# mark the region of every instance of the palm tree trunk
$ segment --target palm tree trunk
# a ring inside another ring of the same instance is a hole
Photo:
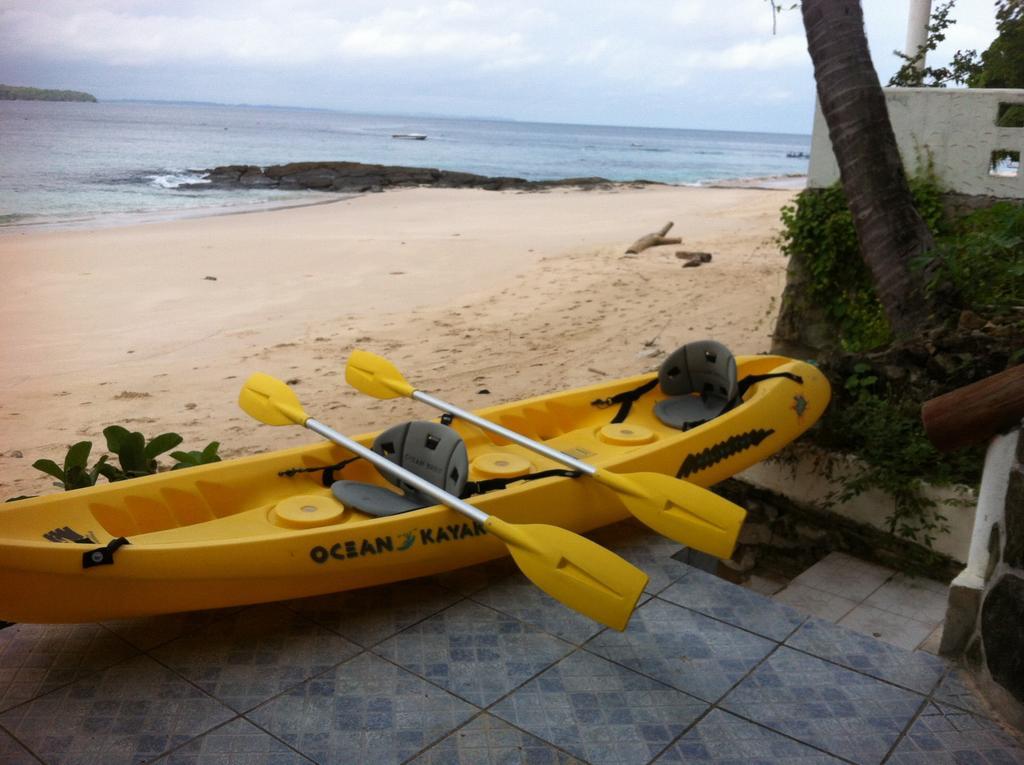
[[[920,329],[928,318],[922,275],[911,272],[910,260],[934,246],[932,235],[914,206],[888,114],[883,91],[870,58],[859,0],[802,0],[802,14],[815,74],[818,96],[840,171],[841,181],[854,221],[861,255],[871,273],[880,302],[897,337],[909,335]]]

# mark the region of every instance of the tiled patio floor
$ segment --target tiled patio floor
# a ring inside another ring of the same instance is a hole
[[[822,594],[836,588],[853,605],[826,620],[671,559],[679,547],[629,522],[594,535],[648,571],[652,581],[626,632],[612,632],[568,611],[525,582],[507,561],[416,582],[295,602],[97,625],[49,626],[16,625],[0,631],[0,763],[84,764],[159,762],[165,765],[290,765],[294,763],[538,764],[755,763],[1024,763],[1024,747],[965,686],[957,669],[925,651],[912,651],[838,624],[862,604],[892,614],[902,589],[921,586],[841,559],[799,584]],[[918,597],[919,613],[902,615],[930,624],[932,601]]]

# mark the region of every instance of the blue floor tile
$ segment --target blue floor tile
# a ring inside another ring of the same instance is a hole
[[[995,722],[943,704],[929,703],[907,734],[900,742],[893,755],[887,762],[896,765],[1006,765],[1024,765],[1024,749],[1021,742],[1010,735]]]
[[[272,604],[247,609],[158,648],[152,652],[153,656],[235,710],[243,712],[355,655],[360,649],[345,639],[278,604]]]
[[[674,763],[710,763],[714,765],[842,765],[840,760],[792,739],[723,711],[715,709],[669,748],[664,754],[655,761],[655,765],[668,765]]]
[[[723,708],[823,750],[864,765],[877,765],[924,703],[922,696],[782,646],[722,701]]]
[[[707,709],[707,705],[687,695],[593,655],[580,651],[563,660],[490,709],[493,714],[593,765],[646,765]]]
[[[953,669],[942,681],[932,695],[934,701],[987,717],[993,717],[992,710],[979,696],[968,676],[961,669]]]
[[[869,675],[926,694],[930,693],[948,666],[945,660],[924,652],[903,649],[835,624],[813,617],[786,641],[787,645]]]
[[[0,631],[0,711],[54,690],[95,672],[111,666],[139,653],[137,649],[106,629],[95,624],[57,625],[15,624]]]
[[[408,626],[432,615],[459,600],[461,596],[429,580],[419,579],[382,586],[290,601],[288,607],[350,640],[364,647],[369,647],[392,636]]]
[[[312,761],[296,752],[281,742],[244,719],[235,719],[227,724],[205,734],[173,752],[159,761],[159,765],[310,765]]]
[[[471,596],[473,600],[532,624],[551,634],[578,645],[604,629],[603,625],[570,609],[535,586],[525,576],[517,573],[489,585]]]
[[[581,761],[563,751],[488,714],[483,714],[453,733],[442,741],[411,761],[409,765],[584,765]]]
[[[6,765],[39,765],[39,761],[34,757],[16,740],[6,732],[0,729],[0,761]]]
[[[664,590],[658,597],[777,641],[785,640],[807,617],[794,609],[776,602],[753,591],[727,582],[714,575],[695,569],[687,576]]]
[[[587,536],[608,549],[616,553],[648,574],[649,578],[645,591],[651,594],[656,594],[675,581],[685,576],[694,569],[672,558],[682,547],[678,542],[668,539],[633,519],[629,519],[591,532]]]
[[[377,646],[374,652],[482,708],[489,705],[572,651],[574,646],[543,632],[539,628],[474,602],[464,601],[402,632]]]
[[[335,765],[395,765],[412,757],[458,728],[479,712],[477,708],[428,683],[405,670],[371,654],[363,654],[285,693],[247,714],[248,718],[308,757],[320,763]]]
[[[625,632],[605,631],[586,645],[586,649],[709,702],[716,701],[776,647],[776,643],[686,609],[654,598],[636,610]]]
[[[187,742],[234,717],[233,712],[148,657],[136,657],[1,714],[0,723],[43,760],[54,765],[98,765],[102,763],[144,763]]]

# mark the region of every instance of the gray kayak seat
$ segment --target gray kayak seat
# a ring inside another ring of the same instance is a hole
[[[658,377],[661,390],[670,397],[657,403],[654,408],[655,415],[664,425],[685,430],[708,421],[724,412],[735,399],[738,391],[737,370],[734,355],[721,343],[710,340],[687,343],[669,355],[659,370]]]
[[[424,421],[411,421],[393,427],[381,433],[372,444],[373,451],[431,483],[458,497],[465,487],[469,471],[467,450],[461,437],[454,429],[439,423]],[[331,489],[336,498],[344,504],[374,516],[388,516],[438,504],[434,500],[398,479],[382,473],[387,480],[399,489],[400,493],[378,485],[348,480],[340,480],[333,483]]]

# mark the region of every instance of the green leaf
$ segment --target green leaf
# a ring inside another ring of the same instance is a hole
[[[125,438],[129,437],[130,431],[121,426],[116,425],[109,426],[102,431],[106,439],[108,450],[118,455]]]
[[[99,474],[101,474],[103,466],[107,463],[108,455],[102,455],[89,471],[89,474],[91,478],[91,483],[94,485]]]
[[[182,443],[183,439],[179,434],[171,432],[162,434],[155,437],[145,446],[144,455],[147,460],[153,460],[159,455],[172,449]]]
[[[139,432],[131,432],[125,436],[117,453],[122,470],[130,477],[149,473],[145,452],[145,437]]]
[[[47,459],[38,459],[32,465],[32,467],[45,473],[55,478],[63,483],[65,479],[65,473],[54,461]]]
[[[212,441],[203,449],[202,454],[203,462],[214,462],[222,460],[218,454],[220,443],[216,441]]]
[[[201,456],[199,452],[193,451],[187,452],[181,451],[171,452],[171,457],[177,461],[177,464],[172,467],[172,470],[195,466],[201,464]]]
[[[101,464],[97,464],[96,468],[99,474],[104,476],[109,482],[115,482],[125,480],[130,477],[121,470],[115,466],[108,463]]]
[[[88,487],[94,485],[94,477],[82,466],[74,465],[67,472],[67,477],[65,483],[65,490],[69,491]]]
[[[81,441],[71,446],[66,455],[64,462],[64,468],[65,474],[74,468],[84,469],[88,459],[92,446],[91,441]]]

